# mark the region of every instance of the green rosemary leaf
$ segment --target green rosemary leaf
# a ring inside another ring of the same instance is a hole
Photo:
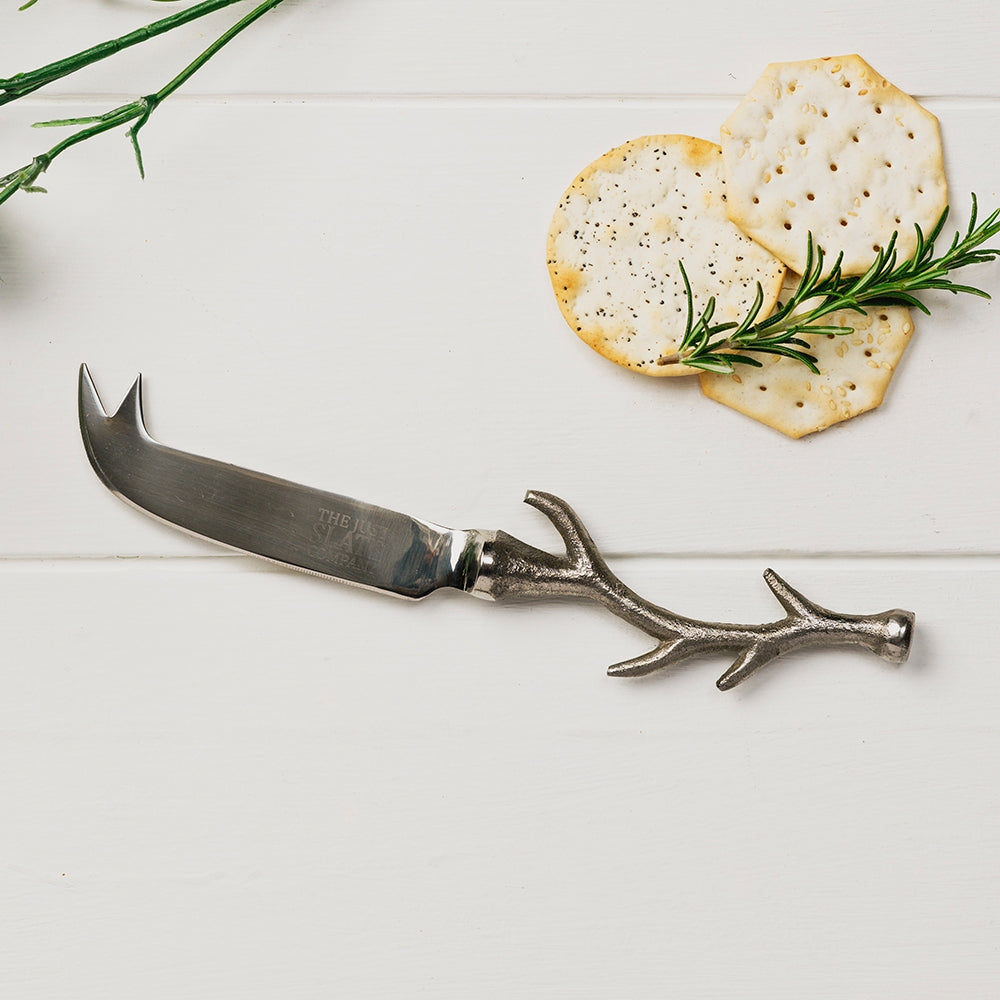
[[[811,370],[815,374],[820,374],[816,357],[809,353],[779,344],[763,345],[754,349],[761,353],[786,357],[801,363]]]
[[[735,331],[730,339],[734,340],[738,340],[741,335],[754,323],[763,306],[764,298],[764,293],[762,285],[759,280],[756,284],[756,291],[754,300],[743,321],[736,325],[734,323]]]
[[[682,261],[678,264],[685,290],[686,306],[687,306],[685,331],[681,346],[682,350],[689,347],[694,323],[694,316],[693,295],[689,279],[685,268]]]
[[[798,334],[810,336],[843,336],[851,334],[855,332],[853,327],[835,325],[809,324],[809,325],[798,327],[795,332]],[[789,340],[788,343],[796,343],[808,347],[808,343],[796,340]]]
[[[930,310],[927,305],[910,293],[901,291],[894,291],[867,298],[865,304],[868,308],[899,306],[911,307],[930,316]],[[927,291],[934,286],[924,284],[922,288]],[[867,311],[863,308],[858,311]]]
[[[733,365],[740,364],[747,365],[751,367],[762,367],[762,363],[758,359],[749,355],[724,353],[718,356]]]
[[[721,374],[733,374],[735,364],[744,364],[753,367],[762,367],[762,363],[755,358],[746,355],[730,354],[711,354],[702,358],[685,362],[688,366],[709,372]]]
[[[940,236],[949,214],[949,206],[946,205],[938,221],[927,238],[926,243],[929,251],[932,251],[933,245]],[[978,210],[977,196],[972,192],[971,199],[972,204],[971,207],[969,229],[974,228]]]
[[[929,284],[926,288],[939,288],[956,294],[963,293],[973,295],[987,299],[992,299],[990,293],[984,290],[972,286],[957,284],[950,282],[943,282],[939,284]]]

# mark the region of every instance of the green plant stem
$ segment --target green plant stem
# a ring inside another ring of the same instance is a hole
[[[128,48],[183,25],[215,11],[246,0],[203,0],[194,6],[144,26],[117,38],[106,41],[34,70],[17,74],[8,78],[0,78],[0,105],[19,99],[47,85]]]
[[[40,175],[45,172],[55,159],[69,148],[112,129],[133,123],[127,134],[135,153],[140,172],[143,173],[142,156],[138,141],[138,134],[158,106],[177,90],[226,45],[249,26],[285,0],[265,0],[233,25],[170,81],[156,92],[127,103],[98,116],[59,120],[36,123],[36,127],[87,126],[71,134],[45,152],[36,156],[29,164],[0,178],[0,205],[19,190],[30,191],[42,190],[35,183]]]

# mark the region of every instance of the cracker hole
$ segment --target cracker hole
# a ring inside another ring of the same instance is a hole
[[[882,110],[881,106],[877,105],[876,105],[874,109],[875,113],[878,114],[882,114]]]
[[[792,229],[792,225],[790,221],[785,221],[783,225],[783,226],[786,231],[790,231]]]
[[[868,198],[870,197],[870,191],[866,190],[865,190],[861,193],[863,193],[863,197]]]
[[[796,407],[801,408],[803,408],[805,404],[804,403],[804,402],[800,400],[795,403]]]
[[[759,204],[759,198],[755,195],[752,200],[753,204]]]
[[[855,134],[855,135],[852,136],[852,142],[855,143],[859,143],[859,136]]]
[[[839,223],[842,227],[846,227],[848,224],[847,220],[844,218],[839,219]]]
[[[807,200],[812,201],[816,200],[815,199],[815,195],[811,192],[806,195]]]
[[[907,133],[907,138],[911,140],[915,140],[915,134],[911,131]]]
[[[836,163],[830,163],[829,168],[832,172],[836,172],[838,169],[838,167]]]
[[[848,382],[845,387],[850,391],[855,391],[857,388],[856,384],[852,382]]]
[[[759,390],[763,392],[763,391],[767,391],[767,386],[762,384],[758,386]]]
[[[779,164],[775,169],[775,171],[778,175],[783,174],[783,166]]]

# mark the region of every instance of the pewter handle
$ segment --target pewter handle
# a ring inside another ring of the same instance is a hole
[[[600,602],[614,614],[660,641],[650,653],[609,666],[608,673],[614,676],[641,676],[693,657],[722,652],[738,654],[734,662],[716,683],[720,689],[730,689],[771,661],[795,649],[844,645],[863,647],[892,663],[901,664],[908,656],[915,619],[913,613],[897,609],[873,615],[848,615],[829,611],[804,597],[768,568],[763,577],[787,614],[778,621],[753,625],[714,623],[683,617],[641,598],[611,571],[579,517],[564,501],[550,494],[531,491],[524,500],[547,515],[565,542],[566,554],[551,554],[521,541],[505,532],[498,532],[485,544],[481,571],[472,592],[497,600],[534,599],[552,597],[588,598]]]

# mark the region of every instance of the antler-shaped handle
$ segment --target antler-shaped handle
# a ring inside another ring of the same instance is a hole
[[[586,528],[568,504],[551,494],[531,491],[524,501],[544,513],[558,530],[566,546],[566,555],[549,554],[500,531],[485,550],[481,575],[474,589],[489,597],[507,599],[567,596],[597,599],[619,617],[659,640],[657,646],[646,654],[608,667],[611,676],[641,676],[696,656],[719,652],[739,653],[731,667],[716,681],[720,690],[730,689],[772,660],[796,648],[859,645],[897,665],[907,659],[915,615],[898,609],[870,616],[845,615],[829,611],[809,601],[768,568],[763,577],[786,613],[782,620],[758,625],[711,623],[683,617],[640,598],[610,571]]]

